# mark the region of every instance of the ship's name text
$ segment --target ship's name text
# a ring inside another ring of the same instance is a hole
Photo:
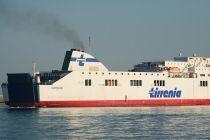
[[[177,88],[176,88],[173,90],[161,90],[157,88],[151,88],[150,92],[149,90],[150,98],[180,98],[182,93],[182,91],[181,90],[177,90]]]

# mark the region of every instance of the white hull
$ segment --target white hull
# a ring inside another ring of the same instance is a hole
[[[174,75],[178,73],[172,73],[168,71],[154,72],[131,72],[109,71],[97,60],[91,56],[83,52],[75,51],[75,54],[72,52],[71,62],[69,61],[68,69],[69,73],[54,82],[49,81],[43,83],[40,74],[34,77],[35,82],[33,85],[33,95],[29,98],[37,98],[30,102],[30,100],[24,101],[24,97],[16,101],[16,96],[14,96],[12,100],[10,100],[10,93],[5,86],[3,88],[4,96],[6,103],[10,106],[134,106],[177,105],[203,105],[210,104],[210,88],[208,84],[210,81],[210,74],[209,76],[210,69],[209,65],[210,61],[207,58],[207,64],[202,64],[199,60],[199,63],[196,63],[198,68],[193,67],[195,72],[183,73],[184,76]],[[202,68],[198,67],[198,64],[201,64],[208,67]],[[141,81],[133,86],[132,81]],[[175,62],[176,65],[182,65],[182,62]],[[185,63],[188,67],[191,61],[190,61]],[[182,70],[185,71],[185,66],[181,66]],[[192,74],[194,76],[188,76]],[[89,57],[91,58],[84,58]]]

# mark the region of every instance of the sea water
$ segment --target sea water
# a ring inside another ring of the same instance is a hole
[[[0,104],[0,139],[19,139],[23,140],[54,139],[122,139],[210,139],[210,106],[190,106],[152,107],[108,107],[104,108],[100,107],[96,108],[41,108],[37,109],[33,108],[27,109],[9,109],[4,104]]]

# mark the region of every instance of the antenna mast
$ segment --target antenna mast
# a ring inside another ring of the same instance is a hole
[[[90,35],[88,39],[89,39],[89,44],[88,45],[90,49],[91,45],[90,47],[91,44],[91,40]]]
[[[35,77],[36,73],[36,63],[34,61],[33,66],[33,74]]]
[[[39,73],[37,66],[37,65],[34,61],[33,66],[33,76],[34,76]]]
[[[88,40],[88,44],[90,52],[91,54],[92,52],[91,41],[91,37],[89,36]]]

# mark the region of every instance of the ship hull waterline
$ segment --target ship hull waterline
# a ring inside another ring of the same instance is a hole
[[[210,105],[210,99],[167,99],[163,99],[159,100],[116,100],[104,100],[96,101],[98,100],[80,101],[47,101],[33,102],[11,102],[7,101],[4,103],[10,107],[132,107],[151,106],[183,106],[202,105]]]

